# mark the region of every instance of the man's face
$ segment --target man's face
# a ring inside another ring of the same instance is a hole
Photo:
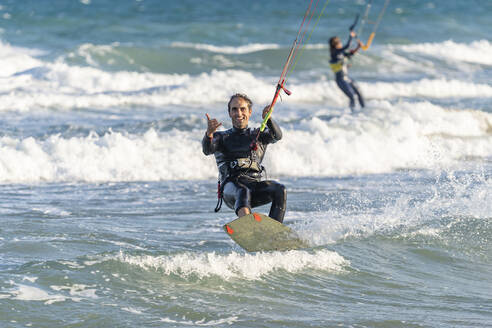
[[[337,49],[341,49],[343,46],[341,41],[337,36],[334,41],[335,48]]]
[[[231,101],[229,111],[229,115],[232,119],[232,123],[235,128],[242,129],[246,128],[248,125],[249,119],[252,113],[252,109],[248,108],[248,104],[243,98],[236,97]]]

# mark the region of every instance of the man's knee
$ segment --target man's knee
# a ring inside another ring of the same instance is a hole
[[[240,217],[247,215],[251,213],[251,209],[248,207],[241,207],[243,208],[236,209],[236,214],[239,218]]]
[[[245,207],[250,207],[251,191],[246,187],[242,185],[239,185],[235,183],[230,182],[225,185],[223,194],[226,205],[237,212],[240,208]]]
[[[279,183],[275,183],[272,187],[273,187],[273,194],[274,195],[270,194],[273,199],[276,203],[282,203],[285,201],[287,194],[287,193],[286,189],[284,185]]]
[[[236,214],[239,214],[239,211],[244,208],[250,209],[251,207],[251,190],[245,186],[241,186],[236,190],[235,199],[235,210]]]
[[[278,184],[276,187],[276,194],[277,196],[282,198],[286,198],[286,189],[284,185],[282,184]]]

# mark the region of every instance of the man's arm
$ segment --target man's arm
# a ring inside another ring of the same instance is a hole
[[[274,143],[282,139],[282,132],[278,124],[270,117],[267,122],[267,126],[268,130],[263,132],[262,134],[262,138],[265,143]],[[263,118],[265,117],[268,112],[270,108],[270,106],[266,106],[263,111],[263,115],[262,113]]]
[[[351,57],[352,56],[361,48],[362,43],[359,39],[358,42],[358,44],[356,48],[350,50],[346,55],[347,57]]]
[[[213,154],[216,151],[218,142],[217,138],[214,138],[214,134],[217,129],[223,124],[219,122],[215,119],[211,119],[208,114],[206,114],[207,120],[207,130],[202,140],[202,149],[204,154],[207,155]]]
[[[279,125],[274,121],[273,121],[271,117],[267,122],[267,124],[268,130],[272,138],[272,143],[278,141],[282,139],[282,132]]]
[[[342,52],[346,50],[350,47],[352,39],[352,37],[350,34],[349,38],[346,43],[341,49],[336,49],[340,52]]]
[[[353,31],[351,31],[349,35],[349,38],[347,42],[344,47],[339,50],[344,51],[346,50],[350,47],[352,39],[356,37],[356,33]]]
[[[209,137],[205,134],[202,140],[202,150],[205,155],[209,155],[214,153],[217,147],[216,148],[216,143],[213,142],[213,137],[211,138]]]

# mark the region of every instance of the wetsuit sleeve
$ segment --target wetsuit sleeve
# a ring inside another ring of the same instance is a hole
[[[282,139],[282,132],[279,126],[274,120],[270,118],[267,122],[267,126],[268,130],[262,134],[262,141],[267,144],[270,143],[274,143]]]
[[[338,62],[339,58],[338,58],[340,54],[344,54],[342,55],[349,58],[352,54],[350,52],[346,51],[350,46],[351,44],[352,38],[350,35],[349,38],[347,42],[342,48],[338,49],[334,49],[330,52],[331,56],[331,63],[335,63]]]
[[[348,57],[352,57],[360,48],[361,47],[359,43],[358,46],[355,48],[345,53],[345,56]]]
[[[218,150],[220,141],[220,136],[216,133],[214,133],[212,138],[209,137],[205,134],[202,140],[202,148],[203,152],[205,155],[209,155],[214,153]]]
[[[347,42],[343,47],[344,48],[339,49],[339,51],[343,51],[347,50],[350,46],[352,40],[352,36],[349,35],[349,38]]]

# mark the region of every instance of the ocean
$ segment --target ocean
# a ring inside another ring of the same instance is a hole
[[[282,95],[273,114],[283,131],[283,139],[268,148],[264,163],[269,177],[287,186],[287,210],[284,223],[296,231],[311,247],[293,251],[246,253],[224,233],[221,226],[235,218],[234,212],[225,206],[215,214],[217,173],[214,157],[202,154],[201,143],[206,127],[205,112],[231,128],[226,105],[232,93],[246,93],[254,101],[250,127],[261,124],[261,109],[272,100],[275,87],[309,1],[87,0],[6,0],[0,2],[0,296],[0,327],[389,327],[492,327],[492,15],[492,1],[390,1],[371,47],[354,55],[348,72],[365,96],[367,107],[350,112],[347,97],[338,89],[329,66],[328,38],[337,34],[345,41],[354,18],[366,8],[363,0],[331,0],[286,83],[292,95]],[[373,0],[370,18],[374,22],[385,1]],[[366,40],[374,24],[366,24],[360,38]],[[268,214],[268,205],[255,210]]]

